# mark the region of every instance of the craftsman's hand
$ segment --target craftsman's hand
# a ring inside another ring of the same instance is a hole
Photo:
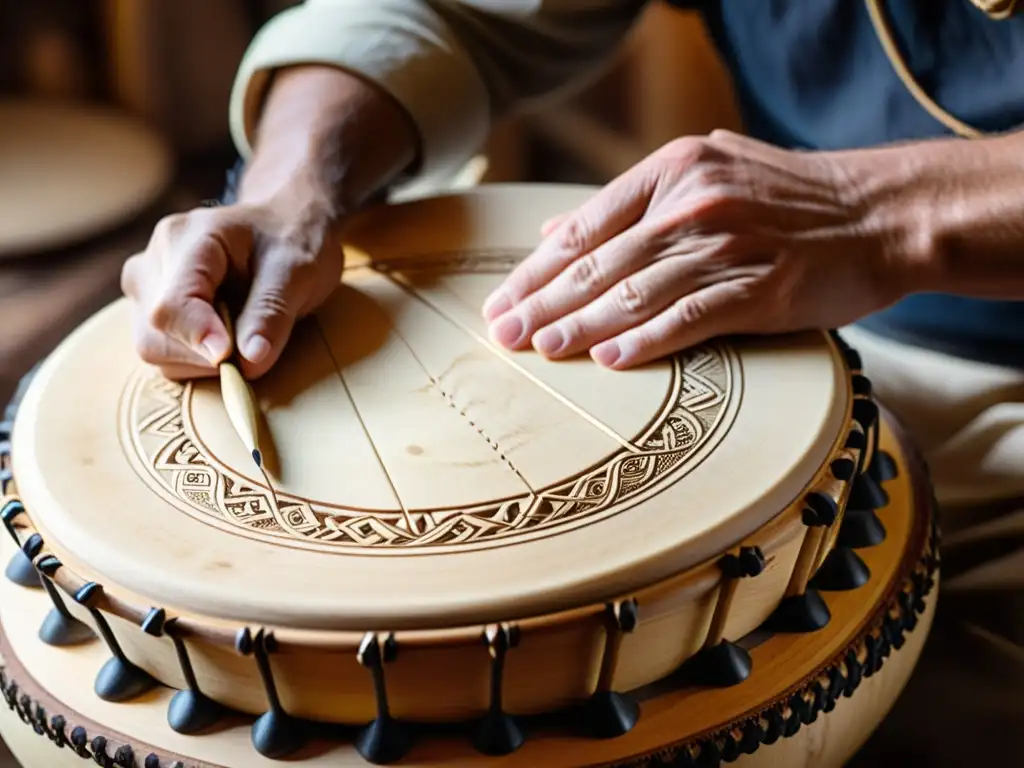
[[[211,375],[236,344],[246,377],[260,377],[277,361],[296,321],[324,301],[339,281],[343,258],[338,240],[331,237],[326,219],[302,218],[286,223],[266,209],[256,206],[237,205],[202,209],[166,217],[157,226],[146,250],[127,261],[122,274],[122,290],[133,303],[135,345],[142,359],[159,367],[166,377],[177,379]],[[243,282],[248,291],[244,306],[235,319],[235,337],[230,339],[216,311],[213,300],[228,275]]]
[[[839,327],[898,299],[901,289],[896,262],[844,170],[844,155],[785,151],[728,132],[717,131],[710,136],[673,141],[606,186],[582,206],[545,226],[542,243],[487,300],[483,310],[495,342],[513,350],[531,346],[551,359],[588,352],[600,364],[621,370],[722,335],[776,333],[805,329]]]
[[[339,227],[348,214],[378,199],[392,179],[414,161],[417,148],[416,131],[402,108],[385,92],[334,66],[294,66],[277,72],[260,116],[256,148],[238,185],[237,204],[169,216],[158,225],[145,252],[129,260],[123,272],[122,288],[134,306],[136,347],[143,359],[157,366],[170,378],[188,378],[211,374],[233,347],[213,306],[215,294],[227,277],[242,284],[247,298],[235,321],[235,340],[245,376],[259,378],[277,362],[297,320],[315,309],[338,287],[343,263]]]

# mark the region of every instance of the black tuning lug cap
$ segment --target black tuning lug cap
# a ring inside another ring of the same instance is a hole
[[[839,509],[836,500],[829,494],[819,491],[812,491],[805,496],[804,500],[803,521],[807,526],[831,526],[838,517]]]
[[[281,759],[292,755],[305,743],[307,736],[303,723],[279,709],[270,708],[254,722],[251,729],[251,740],[257,752],[270,759]]]
[[[382,765],[396,762],[406,755],[413,745],[414,737],[412,729],[408,724],[391,717],[378,717],[361,730],[355,741],[356,748],[362,757],[371,764]]]
[[[99,671],[94,683],[94,690],[101,699],[112,702],[123,702],[137,697],[148,691],[157,685],[157,681],[146,672],[128,661],[123,656],[112,656]]]
[[[246,627],[241,629],[236,633],[235,642],[235,649],[240,655],[247,656],[253,652],[254,648],[254,641],[250,629]]]
[[[872,392],[872,385],[870,379],[866,376],[862,374],[854,374],[851,380],[853,393],[856,396],[870,397]]]
[[[56,609],[52,609],[47,615],[40,626],[38,636],[46,644],[57,647],[78,645],[95,638],[95,634],[89,626],[75,619]]]
[[[858,549],[876,546],[882,543],[886,537],[886,529],[881,521],[872,509],[858,509],[848,508],[845,513],[836,542],[837,546],[843,548]]]
[[[857,351],[846,342],[838,331],[832,330],[830,334],[843,356],[847,366],[852,371],[860,371],[863,367],[861,357]]]
[[[856,472],[856,465],[854,461],[848,458],[841,457],[833,460],[830,464],[830,470],[833,476],[838,480],[846,482],[852,479]]]
[[[889,497],[886,491],[868,474],[861,474],[856,477],[852,485],[847,505],[848,509],[865,510],[875,510],[884,508],[889,502]]]
[[[743,682],[750,676],[753,665],[752,658],[747,650],[730,641],[723,640],[713,646],[703,648],[685,664],[685,674],[688,679],[699,685],[715,687],[730,687]]]
[[[866,435],[860,431],[850,431],[844,444],[845,449],[864,451],[867,445]]]
[[[889,453],[879,450],[873,454],[872,460],[868,468],[867,473],[872,479],[878,483],[887,482],[894,479],[898,476],[898,469],[894,459]]]
[[[868,399],[857,399],[853,401],[852,412],[852,417],[861,427],[864,432],[868,432],[876,423],[879,417],[879,408],[875,401]]]
[[[635,698],[629,694],[612,691],[599,691],[590,697],[582,709],[580,720],[585,732],[593,739],[611,739],[624,735],[634,728],[640,717],[640,708]]]
[[[825,559],[809,586],[814,589],[825,591],[847,591],[856,589],[869,582],[871,574],[868,567],[855,551],[846,547],[835,547]]]
[[[34,588],[42,587],[42,583],[40,575],[33,564],[32,559],[42,547],[42,540],[38,534],[34,534],[26,541],[24,546],[13,555],[5,570],[6,577],[11,581],[23,587]],[[33,554],[28,553],[33,550]]]
[[[165,610],[161,608],[152,608],[145,617],[141,625],[141,629],[145,634],[156,637],[160,637],[164,634],[164,629],[167,619]]]
[[[70,614],[58,589],[51,581],[56,572],[61,566],[60,560],[51,554],[36,560],[36,568],[45,578],[40,581],[50,597],[53,607],[40,626],[38,636],[44,643],[56,647],[77,645],[95,638],[93,629]]]
[[[483,754],[491,756],[503,756],[515,752],[525,742],[525,737],[521,728],[515,719],[501,710],[490,709],[479,723],[474,733],[473,742],[475,748]]]
[[[827,605],[816,590],[808,588],[804,593],[784,598],[767,623],[767,628],[774,632],[790,634],[814,632],[824,628],[832,618]]]
[[[173,696],[168,706],[167,719],[169,726],[178,733],[185,734],[197,734],[206,731],[219,722],[224,717],[224,708],[218,703],[210,699],[197,690],[193,689],[181,689]]]

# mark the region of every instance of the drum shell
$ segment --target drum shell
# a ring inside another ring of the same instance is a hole
[[[597,688],[609,634],[605,606],[599,605],[511,623],[518,627],[519,643],[508,652],[504,676],[504,708],[512,714],[530,715],[554,711],[586,700]],[[396,633],[397,656],[385,667],[389,706],[395,717],[422,722],[457,722],[478,717],[488,709],[490,690],[490,659],[484,639],[485,626]],[[702,648],[708,636],[723,581],[717,562],[710,562],[636,593],[640,619],[635,631],[623,635],[611,683],[614,690],[633,690],[666,677]],[[270,658],[275,683],[283,707],[294,716],[317,721],[358,724],[373,718],[377,708],[371,676],[358,662],[357,653],[362,634],[272,630],[276,647]],[[269,706],[254,658],[239,653],[233,644],[238,629],[209,618],[183,616],[179,622],[200,689],[209,697],[237,711],[258,715]],[[801,505],[795,504],[749,540],[765,554],[766,568],[757,578],[739,581],[724,628],[725,638],[742,638],[764,623],[781,601],[791,582],[801,549],[811,530],[801,522]],[[118,589],[116,597],[103,596],[101,611],[129,660],[173,688],[186,686],[171,638],[148,635],[140,627],[147,614],[144,601]],[[55,579],[65,592],[74,593],[86,582],[70,568],[62,568]],[[70,613],[95,629],[99,629],[88,609],[68,599]]]

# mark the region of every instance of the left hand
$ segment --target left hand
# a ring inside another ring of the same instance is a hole
[[[721,130],[707,137],[675,139],[620,176],[577,209],[545,225],[541,245],[515,269],[483,305],[493,341],[512,350],[532,345],[548,358],[563,358],[587,351],[598,364],[620,370],[647,362],[722,335],[781,333],[812,328],[837,328],[894,302],[901,294],[897,261],[843,165],[857,153],[789,152]]]

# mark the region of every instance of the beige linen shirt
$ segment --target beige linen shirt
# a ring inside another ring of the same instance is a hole
[[[607,60],[623,40],[649,0],[308,0],[275,16],[253,40],[239,68],[230,103],[232,137],[242,156],[249,156],[254,129],[268,85],[276,69],[302,63],[326,63],[353,72],[379,85],[405,107],[419,131],[422,149],[418,180],[452,175],[482,146],[495,115],[580,85]]]

